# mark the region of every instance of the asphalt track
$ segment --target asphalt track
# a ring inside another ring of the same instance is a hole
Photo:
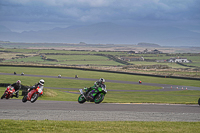
[[[52,101],[38,100],[34,103],[27,102],[25,103],[22,102],[21,99],[2,99],[0,102],[0,119],[28,120],[58,120],[81,121],[186,121],[193,122],[200,121],[200,107],[197,105],[173,104],[129,104],[107,103],[103,103],[99,104],[89,103],[79,104],[78,102],[60,101]],[[200,90],[200,87],[181,86],[172,86],[171,90],[171,85],[157,84],[143,83],[142,85],[158,86],[163,87],[163,89],[157,90],[143,90],[146,91],[170,91],[175,90],[173,91],[182,90],[181,87],[187,87],[188,90]],[[106,82],[111,82],[133,84],[139,84],[136,82],[121,81],[111,80],[106,80]],[[23,75],[28,76],[40,77],[45,78],[45,77],[50,78],[59,78],[56,76],[32,75]],[[69,77],[61,77],[66,79],[83,80],[87,80],[96,81],[96,79],[79,78],[77,79]],[[14,74],[0,73],[0,75],[12,75]],[[64,89],[74,89],[72,88],[61,88]],[[134,90],[126,90],[129,91],[136,91]],[[112,90],[115,91],[120,91],[118,90]],[[61,89],[60,87],[56,89]],[[179,87],[180,89],[176,88]]]
[[[185,105],[155,104],[117,104],[105,103],[97,104],[91,103],[79,104],[78,102],[60,101],[50,101],[38,100],[34,103],[27,102],[25,103],[22,102],[21,99],[11,99],[7,100],[3,98],[0,102],[0,119],[26,120],[51,120],[82,121],[179,121],[196,122],[200,121],[200,107],[197,105]]]

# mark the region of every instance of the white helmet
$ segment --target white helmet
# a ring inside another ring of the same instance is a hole
[[[42,85],[44,85],[44,82],[46,82],[42,79],[38,82]]]
[[[101,78],[99,80],[100,83],[104,84],[105,83],[105,79]]]

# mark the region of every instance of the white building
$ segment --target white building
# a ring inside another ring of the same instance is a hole
[[[176,62],[183,63],[187,63],[192,62],[186,59],[188,58],[171,58],[167,61],[170,62]]]

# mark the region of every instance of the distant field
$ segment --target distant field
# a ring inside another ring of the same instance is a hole
[[[190,63],[185,64],[187,65],[192,66],[200,67],[200,62],[194,62]]]
[[[166,65],[173,68],[189,68],[189,67],[178,65],[180,64],[174,63],[165,62],[167,63],[154,62],[150,62],[140,61],[133,61],[130,63],[133,63],[135,65]]]
[[[99,67],[97,69],[107,69],[111,70],[116,69],[117,65],[117,71],[142,72],[143,73],[174,76],[195,77],[200,77],[200,54],[196,53],[175,53],[169,54],[171,53],[159,54],[128,54],[128,51],[106,51],[84,50],[72,50],[38,49],[1,49],[0,55],[0,59],[4,58],[5,60],[0,62],[6,64],[6,63],[11,64],[36,64],[53,65],[70,66]],[[183,63],[189,66],[183,66],[176,63],[150,61],[125,61],[128,63],[134,64],[133,67],[138,65],[143,66],[152,66],[152,68],[142,69],[145,67],[134,69],[130,69],[126,65],[126,63],[120,62],[122,60],[119,60],[122,57],[144,57],[144,59],[148,59],[159,60],[164,59],[164,60],[168,59],[172,57],[178,57],[187,58],[188,60],[192,60],[192,63]],[[153,65],[165,65],[169,67],[168,69],[164,69],[154,68]],[[108,58],[108,55],[115,57],[116,58]],[[30,56],[26,58],[19,58],[25,56]],[[5,52],[9,50],[11,52]],[[44,56],[47,59],[43,59]],[[196,66],[194,67],[188,67],[190,66]]]
[[[9,59],[2,62],[35,62],[35,63],[39,62],[43,62],[44,60],[39,56],[35,56],[26,58],[13,59]]]
[[[39,54],[39,53],[43,54],[50,53],[57,53],[62,54],[60,53],[67,54],[86,54],[84,55],[90,54],[92,56],[94,54],[105,54],[119,56],[129,56],[144,57],[146,59],[159,59],[157,60],[164,59],[168,59],[172,57],[177,57],[186,58],[195,62],[198,61],[200,61],[200,54],[187,54],[189,53],[181,54],[183,53],[177,54],[179,53],[173,54],[175,53],[171,54],[128,54],[128,51],[120,51],[122,52],[116,51],[111,52],[109,51],[92,51],[88,50],[83,51],[77,50],[78,51],[64,50],[54,50],[48,49],[49,50],[37,49],[0,49],[2,51],[8,51],[18,53],[26,53],[30,54],[31,53],[35,54],[35,53]]]
[[[3,61],[4,62],[24,62],[29,63],[46,64],[57,64],[74,65],[96,65],[103,66],[110,65],[114,66],[119,65],[124,65],[120,63],[119,63],[102,56],[86,55],[49,55],[48,54],[47,59],[55,59],[59,61],[50,61],[42,59],[42,57],[40,56],[29,57],[27,58],[11,59]]]

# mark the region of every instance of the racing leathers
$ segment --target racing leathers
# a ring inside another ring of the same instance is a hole
[[[88,96],[89,97],[92,99],[94,99],[93,95],[92,94],[96,92],[94,91],[99,89],[98,88],[98,87],[105,88],[106,88],[106,85],[101,83],[98,81],[97,81],[93,84],[95,85],[91,87],[86,89],[85,91],[87,91],[83,94],[86,95],[88,93],[89,93]],[[95,90],[93,90],[94,88]]]
[[[21,90],[21,84],[15,83],[11,84],[12,87],[14,87],[15,91],[13,94],[17,94],[14,96],[18,98],[19,96],[19,93],[18,95],[20,88]]]
[[[43,90],[44,86],[39,83],[37,84],[36,84],[29,89],[28,90],[29,92],[34,89],[38,89],[39,95],[39,96],[43,95]]]

